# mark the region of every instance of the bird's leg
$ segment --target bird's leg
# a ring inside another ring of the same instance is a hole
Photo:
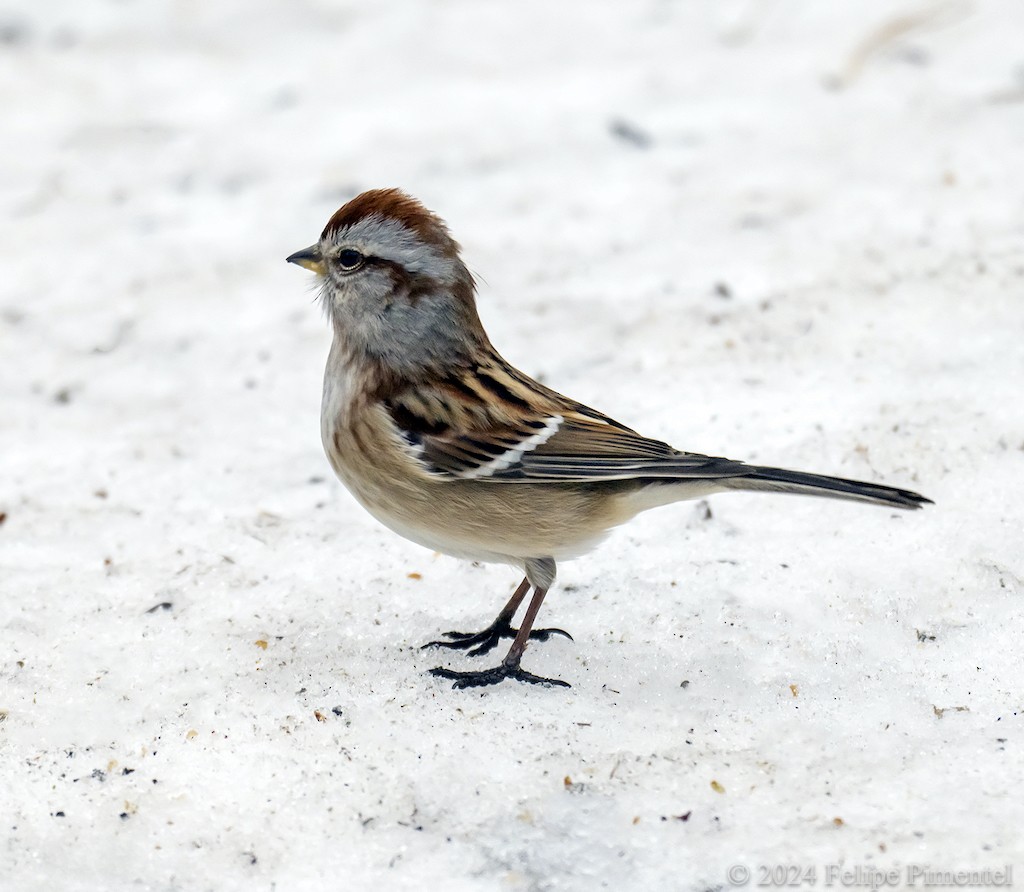
[[[481,671],[459,672],[440,667],[429,670],[432,675],[453,680],[453,688],[463,688],[496,684],[506,679],[512,679],[529,683],[571,687],[568,683],[561,680],[537,676],[522,669],[520,665],[522,656],[531,637],[531,630],[547,590],[537,587],[521,626],[506,656],[497,667]]]
[[[519,631],[511,626],[511,622],[530,588],[529,578],[524,578],[507,603],[492,623],[485,629],[476,633],[453,631],[446,632],[443,636],[453,640],[443,641],[432,641],[422,646],[424,649],[430,647],[443,647],[468,650],[468,655],[477,656],[485,654],[497,646],[502,638],[514,638]],[[563,629],[552,628],[535,630],[529,633],[532,640],[546,641],[552,634],[560,634],[572,640],[571,635]]]

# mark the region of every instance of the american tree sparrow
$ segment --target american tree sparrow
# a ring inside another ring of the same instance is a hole
[[[494,668],[468,673],[436,668],[431,673],[454,681],[454,687],[489,685],[506,679],[560,685],[566,682],[534,676],[519,665],[528,641],[566,631],[532,628],[542,603],[556,576],[556,562],[586,554],[612,528],[646,509],[729,490],[780,492],[832,497],[913,510],[930,501],[917,493],[881,485],[760,466],[678,450],[641,435],[605,415],[549,389],[508,364],[491,344],[476,311],[473,279],[443,221],[405,193],[390,189],[366,191],[335,212],[317,243],[286,258],[320,276],[321,297],[334,328],[322,396],[322,440],[332,469],[372,516],[400,535],[433,550],[475,561],[507,563],[522,568],[526,577],[490,626],[477,634],[449,632],[446,639],[425,645],[467,649],[472,656],[489,652],[503,637],[514,640],[505,658]],[[518,631],[510,624],[531,586],[534,594]]]

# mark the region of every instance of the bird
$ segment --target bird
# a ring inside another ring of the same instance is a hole
[[[477,562],[495,562],[519,567],[525,577],[492,623],[480,632],[449,632],[423,646],[462,649],[480,657],[509,637],[513,642],[499,664],[483,670],[457,671],[440,666],[429,671],[463,689],[511,681],[569,687],[564,680],[535,675],[521,666],[528,641],[570,634],[562,629],[533,629],[543,601],[555,581],[557,562],[584,556],[615,527],[648,509],[729,490],[825,496],[902,509],[918,509],[932,501],[913,491],[872,483],[758,465],[681,450],[642,435],[605,414],[560,394],[509,364],[492,345],[477,313],[475,282],[445,221],[405,192],[388,187],[359,193],[331,216],[318,241],[286,258],[318,276],[318,295],[333,330],[321,401],[321,436],[328,461],[341,482],[373,517],[396,533],[431,550]],[[518,630],[511,624],[531,588],[533,594]]]

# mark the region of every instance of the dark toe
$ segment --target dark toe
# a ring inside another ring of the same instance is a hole
[[[444,636],[451,640],[435,640],[423,645],[421,649],[436,647],[467,650],[468,656],[479,656],[489,653],[503,639],[515,637],[519,630],[508,625],[492,626],[480,632],[472,633],[453,631],[445,632]],[[545,642],[553,635],[560,635],[572,641],[572,637],[567,631],[558,628],[537,629],[531,632],[529,639]]]
[[[467,656],[475,657],[487,654],[497,646],[500,642],[501,638],[496,636],[483,641],[471,649],[467,651]]]
[[[441,667],[430,670],[430,674],[434,676],[453,680],[453,689],[464,689],[470,687],[487,686],[499,683],[507,679],[517,680],[525,683],[564,687],[572,687],[567,682],[557,679],[548,678],[535,675],[524,670],[518,666],[508,667],[504,663],[491,669],[472,672],[460,672]]]

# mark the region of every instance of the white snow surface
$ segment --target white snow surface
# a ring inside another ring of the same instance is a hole
[[[0,257],[0,468],[0,890],[456,890],[725,889],[776,864],[800,867],[805,888],[828,888],[828,869],[942,870],[1024,868],[1024,8],[1017,0],[617,2],[140,2],[15,0],[0,11]],[[426,670],[496,663],[418,647],[446,630],[486,626],[519,580],[507,566],[474,566],[422,550],[374,523],[331,475],[319,441],[319,395],[330,332],[315,303],[311,276],[283,258],[315,240],[331,212],[363,188],[404,187],[447,219],[480,283],[480,314],[506,358],[553,386],[681,449],[916,488],[937,503],[918,513],[791,496],[728,494],[647,512],[588,556],[563,566],[539,621],[573,633],[529,648],[526,668],[571,681],[571,690],[514,684],[459,692]]]

